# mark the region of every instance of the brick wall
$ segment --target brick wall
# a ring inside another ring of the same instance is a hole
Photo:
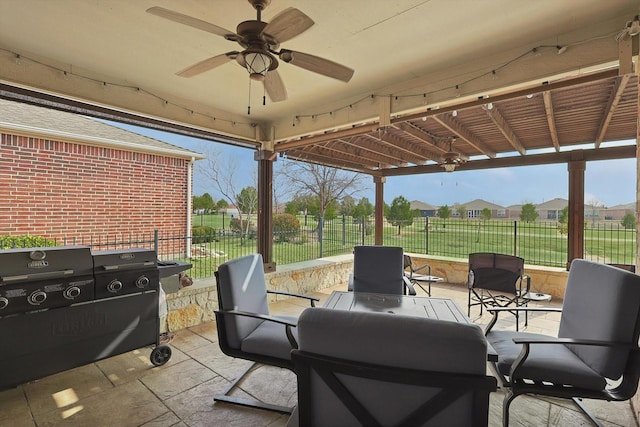
[[[186,201],[188,160],[159,155],[6,134],[1,134],[0,147],[0,234],[34,234],[69,242],[78,239],[86,243],[87,236],[96,236],[100,239],[124,239],[144,233],[153,235],[153,230],[184,236],[186,229]]]

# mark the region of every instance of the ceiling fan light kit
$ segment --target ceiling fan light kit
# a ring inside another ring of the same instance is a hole
[[[284,62],[321,75],[345,82],[349,82],[354,73],[353,69],[326,59],[305,53],[284,49],[280,50],[280,44],[294,38],[314,25],[314,21],[298,9],[290,7],[279,13],[268,23],[261,21],[261,12],[270,4],[271,0],[248,0],[257,12],[256,20],[240,22],[235,33],[211,23],[177,12],[160,7],[152,7],[146,10],[150,14],[220,36],[230,41],[236,42],[245,50],[227,52],[201,61],[175,73],[182,77],[192,77],[211,70],[233,60],[246,69],[251,80],[263,81],[265,91],[273,103],[288,99],[286,90],[277,70],[279,64],[277,57]]]
[[[453,172],[460,165],[466,163],[466,161],[460,157],[460,153],[456,152],[452,150],[452,146],[454,139],[449,140],[449,151],[443,154],[443,160],[440,164],[441,168],[442,166],[446,172]]]

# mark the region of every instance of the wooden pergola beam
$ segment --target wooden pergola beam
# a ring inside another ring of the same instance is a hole
[[[550,164],[567,163],[571,160],[573,151],[557,152],[521,156],[515,156],[490,159],[474,160],[458,166],[456,170],[475,170],[510,167],[530,166]],[[629,145],[623,146],[586,150],[578,150],[583,152],[584,158],[587,161],[620,159],[636,157],[636,145]],[[419,174],[442,173],[442,168],[438,165],[423,165],[399,169],[393,169],[382,171],[382,176],[399,176]]]
[[[487,106],[483,106],[483,109],[507,140],[514,148],[517,151],[522,155],[526,155],[526,149],[521,142],[506,120],[495,105],[493,108],[488,108]]]
[[[433,116],[433,119],[453,133],[458,137],[474,147],[485,155],[491,158],[496,157],[496,153],[485,144],[474,134],[449,114],[442,114],[437,116]]]
[[[612,118],[631,76],[630,74],[625,74],[615,80],[614,87],[611,93],[610,98],[605,109],[605,113],[599,127],[594,147],[599,148],[605,136]]]
[[[560,151],[560,147],[559,142],[555,120],[555,115],[553,107],[553,103],[550,91],[544,91],[543,94],[544,103],[547,121],[549,130],[554,148],[558,152]]]

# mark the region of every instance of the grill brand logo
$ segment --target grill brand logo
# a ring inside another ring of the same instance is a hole
[[[56,322],[52,323],[52,335],[57,336],[84,336],[90,333],[96,334],[105,328],[107,323],[106,313],[102,313],[91,311],[84,313],[73,313],[68,315]]]
[[[49,266],[49,263],[45,260],[36,260],[29,262],[27,265],[27,267],[33,269],[37,269],[47,267]]]
[[[124,253],[119,255],[120,259],[127,260],[134,259],[135,257],[136,256],[132,253]]]

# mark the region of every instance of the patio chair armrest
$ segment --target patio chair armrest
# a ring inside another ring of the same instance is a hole
[[[286,335],[292,347],[293,348],[297,349],[298,345],[291,331],[291,328],[297,327],[297,323],[292,322],[288,320],[262,314],[248,312],[237,310],[215,310],[215,312],[224,315],[228,315],[249,317],[284,325],[286,330]]]
[[[527,274],[523,274],[520,279],[520,295],[525,295],[530,292],[531,281],[531,277]],[[522,291],[522,284],[523,280],[525,283],[525,289],[523,293]]]
[[[402,277],[402,278],[404,285],[408,290],[409,295],[416,295],[416,292],[414,287],[409,278],[405,276]]]
[[[290,296],[309,300],[311,306],[315,308],[315,302],[317,302],[320,300],[317,298],[306,295],[282,291],[268,290],[267,289],[267,293],[279,295]]]
[[[430,276],[431,276],[431,268],[429,264],[425,264],[413,269],[412,267],[412,273],[418,273],[425,270],[426,269],[428,273],[426,274]]]
[[[215,310],[215,312],[224,315],[229,315],[249,317],[281,324],[284,325],[289,325],[293,327],[297,327],[297,324],[288,320],[268,315],[261,314],[236,310]]]
[[[527,345],[534,344],[547,344],[580,345],[600,346],[607,347],[618,347],[624,349],[632,349],[637,347],[630,343],[595,340],[566,338],[556,338],[550,337],[548,338],[514,338],[512,339],[514,343]]]
[[[484,330],[484,335],[488,334],[496,323],[498,319],[499,313],[504,311],[511,312],[555,312],[562,313],[562,307],[529,307],[522,306],[518,307],[490,307],[486,310],[494,316],[492,318]]]

